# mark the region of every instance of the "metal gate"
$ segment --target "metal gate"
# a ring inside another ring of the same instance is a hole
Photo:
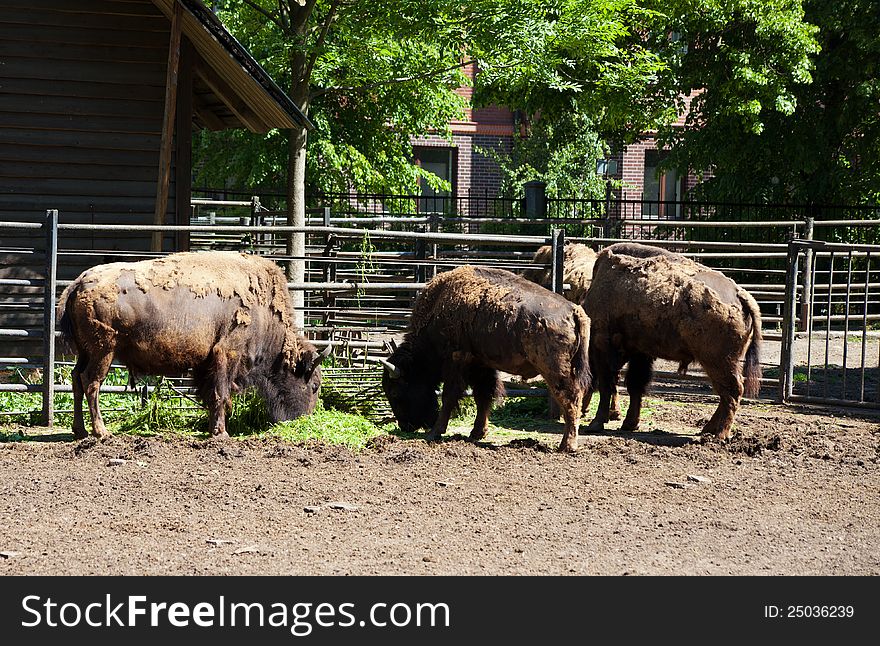
[[[786,289],[779,377],[781,401],[880,407],[880,246],[840,244],[814,241],[791,241],[788,247]]]

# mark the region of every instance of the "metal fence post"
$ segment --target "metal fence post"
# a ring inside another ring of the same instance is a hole
[[[440,228],[440,218],[438,214],[432,213],[429,217],[429,228],[430,232],[435,233],[439,232]],[[431,244],[431,258],[436,261],[438,258],[439,245],[436,243]],[[437,274],[437,265],[432,265],[431,267],[429,279],[434,278]]]
[[[551,268],[551,288],[553,292],[561,295],[564,290],[564,255],[565,233],[564,229],[552,229],[551,236],[552,267]],[[558,419],[561,411],[554,397],[548,391],[548,406],[551,419]]]
[[[45,223],[46,237],[46,270],[44,292],[44,358],[42,423],[46,426],[51,428],[54,424],[54,406],[55,384],[54,376],[55,356],[55,310],[56,300],[55,296],[57,265],[57,252],[58,210],[47,210]]]
[[[793,359],[793,348],[795,336],[795,311],[797,299],[797,282],[799,249],[796,243],[790,242],[788,246],[785,299],[783,316],[779,374],[779,401],[784,404],[792,394],[794,370]]]
[[[798,331],[806,331],[809,327],[809,322],[812,316],[813,305],[811,300],[812,284],[812,273],[814,254],[812,247],[806,247],[804,259],[804,268],[801,301],[801,311],[798,326]],[[814,229],[814,217],[807,217],[805,220],[805,226],[803,239],[809,241],[813,241]]]
[[[551,275],[551,287],[554,292],[558,294],[563,294],[564,286],[564,256],[565,234],[564,229],[553,229],[551,235],[552,260]]]

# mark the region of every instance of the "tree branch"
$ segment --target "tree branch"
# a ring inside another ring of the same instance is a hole
[[[475,62],[474,60],[470,59],[461,62],[455,65],[437,69],[407,77],[398,77],[360,86],[333,86],[319,90],[312,94],[312,98],[324,95],[324,94],[340,92],[363,92],[378,87],[410,82],[418,80],[422,80],[451,71],[465,67]]]
[[[265,9],[254,0],[243,0],[246,5],[259,13],[283,30],[284,27],[280,17]]]
[[[342,0],[334,0],[329,9],[313,52],[306,67],[306,70],[303,76],[305,81],[309,79],[321,49],[325,41],[327,34],[334,19],[338,8]]]
[[[310,17],[315,7],[317,0],[305,0],[305,4],[301,5],[299,9],[294,11],[289,25],[290,31],[298,36],[302,36],[304,28]]]

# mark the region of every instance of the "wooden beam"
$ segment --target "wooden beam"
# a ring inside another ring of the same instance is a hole
[[[172,146],[176,113],[182,26],[181,19],[183,8],[179,1],[175,1],[171,23],[171,29],[166,76],[166,88],[163,125],[160,149],[155,211],[154,216],[154,224],[161,225],[165,223],[169,189]],[[151,247],[152,251],[162,251],[163,232],[153,232]]]
[[[194,52],[192,45],[186,37],[182,37],[180,60],[180,69],[177,95],[175,145],[175,225],[189,225],[191,217],[192,147],[193,83],[193,74],[192,67]],[[177,233],[175,247],[177,251],[189,251],[189,232],[181,231]]]
[[[269,128],[253,111],[236,92],[201,56],[196,56],[195,71],[204,82],[225,105],[232,111],[245,127],[255,132],[266,132]]]
[[[193,109],[195,113],[205,126],[212,131],[219,131],[228,129],[229,127],[223,120],[214,113],[210,107],[206,105],[203,99],[198,94],[193,94]]]

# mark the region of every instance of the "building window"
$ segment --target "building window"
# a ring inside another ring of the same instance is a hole
[[[452,191],[433,189],[424,179],[420,179],[420,189],[419,212],[451,212],[456,189],[456,173],[457,149],[446,147],[414,147],[414,162],[424,169],[449,182]]]
[[[658,173],[658,166],[666,155],[665,151],[655,150],[645,150],[644,181],[642,216],[669,218],[678,218],[681,214],[681,182],[678,172],[674,169],[662,173]]]

